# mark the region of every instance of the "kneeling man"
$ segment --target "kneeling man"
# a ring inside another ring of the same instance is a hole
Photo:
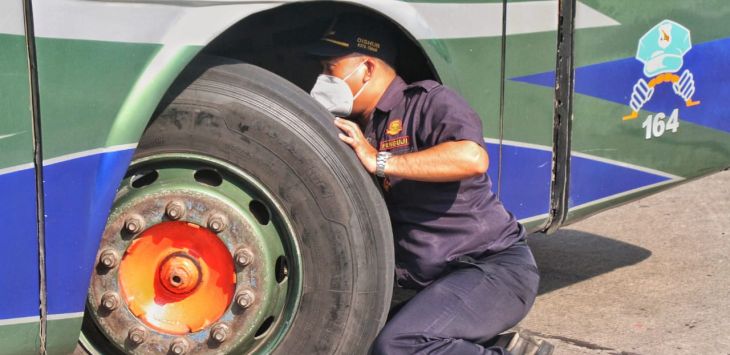
[[[489,161],[484,142],[480,118],[457,93],[433,80],[405,83],[394,70],[395,53],[394,40],[384,24],[378,24],[361,15],[345,14],[338,17],[332,27],[310,52],[320,57],[323,70],[311,92],[312,96],[338,117],[334,122],[341,130],[340,138],[354,150],[366,171],[377,176],[382,185],[394,232],[397,286],[419,290],[417,294],[392,315],[372,346],[374,354],[506,354],[506,349],[480,345],[518,323],[529,311],[537,293],[539,278],[535,261],[525,240],[525,230],[503,206],[491,189],[491,181],[486,173]]]

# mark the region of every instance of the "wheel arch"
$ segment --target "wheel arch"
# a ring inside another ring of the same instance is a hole
[[[376,18],[392,23],[398,32],[399,46],[406,47],[408,55],[398,69],[406,79],[416,80],[431,79],[450,82],[452,86],[457,84],[447,48],[437,39],[421,40],[433,32],[414,6],[404,2],[385,3],[380,1],[367,0],[358,2],[350,1],[295,1],[287,4],[247,5],[252,10],[240,12],[236,20],[230,21],[219,27],[211,27],[203,34],[195,35],[196,40],[191,44],[184,44],[184,39],[163,44],[140,74],[117,113],[106,139],[106,147],[132,144],[138,142],[145,128],[153,117],[155,111],[172,88],[174,82],[187,70],[191,70],[190,64],[199,53],[213,54],[258,65],[281,76],[306,90],[311,83],[294,76],[289,72],[278,70],[282,65],[260,55],[252,56],[234,50],[243,43],[235,41],[245,34],[241,30],[253,30],[257,33],[272,33],[285,43],[294,39],[271,30],[277,26],[277,19],[297,11],[307,11],[318,14],[319,18],[330,18],[337,13],[351,11],[363,12]],[[190,21],[181,21],[177,27],[190,25]],[[167,30],[167,33],[179,33],[183,30]],[[210,19],[210,15],[198,17]]]

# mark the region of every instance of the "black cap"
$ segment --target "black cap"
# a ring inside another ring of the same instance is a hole
[[[312,44],[306,51],[310,54],[318,57],[337,57],[355,53],[359,53],[378,58],[391,65],[395,64],[396,52],[394,36],[389,24],[383,22],[377,19],[357,13],[345,13],[337,16],[319,41]]]

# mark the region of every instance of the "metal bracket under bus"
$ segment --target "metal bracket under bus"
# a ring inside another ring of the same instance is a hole
[[[558,22],[556,68],[553,128],[553,154],[551,188],[551,196],[549,216],[544,228],[547,233],[553,233],[565,221],[568,211],[571,147],[572,109],[574,78],[574,64],[573,60],[574,48],[574,32],[576,0],[559,0],[558,4],[559,8]]]

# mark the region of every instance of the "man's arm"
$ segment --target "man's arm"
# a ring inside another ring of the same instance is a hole
[[[450,141],[438,144],[426,150],[394,156],[389,159],[385,171],[386,175],[410,180],[430,182],[446,182],[457,181],[472,177],[483,175],[488,167],[488,156],[485,150],[475,142],[464,140],[460,141]],[[347,120],[337,118],[334,123],[346,134],[340,134],[340,139],[352,147],[365,168],[372,175],[375,171],[377,150],[366,140],[357,124]]]

